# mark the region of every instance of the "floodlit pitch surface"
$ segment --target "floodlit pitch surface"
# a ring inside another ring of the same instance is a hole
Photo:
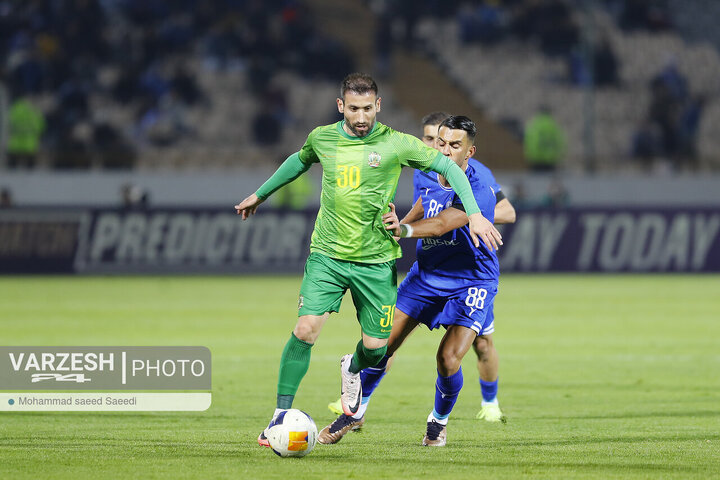
[[[464,362],[465,386],[450,420],[447,448],[431,449],[419,446],[434,395],[435,351],[441,333],[415,332],[400,352],[394,368],[375,393],[363,432],[350,434],[335,446],[320,445],[304,459],[280,459],[255,442],[272,413],[280,352],[294,324],[299,277],[0,277],[0,324],[3,345],[205,345],[213,354],[213,405],[206,413],[0,413],[0,475],[4,478],[303,478],[653,478],[703,479],[720,477],[720,276],[503,276],[496,306],[496,342],[501,358],[500,401],[509,423],[491,424],[474,419],[480,403],[475,361],[470,353]],[[339,358],[354,348],[360,333],[348,295],[339,315],[332,315],[313,351],[311,366],[294,404],[312,414],[320,429],[334,418],[325,405],[339,396]]]

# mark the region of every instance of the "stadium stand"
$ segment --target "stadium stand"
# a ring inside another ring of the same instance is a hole
[[[333,103],[338,79],[354,68],[351,56],[342,45],[319,30],[302,2],[226,1],[222,0],[169,2],[154,0],[99,1],[71,0],[59,2],[39,1],[3,4],[0,24],[0,83],[8,86],[10,101],[26,96],[44,115],[48,123],[37,165],[58,168],[135,168],[143,170],[246,167],[276,161],[276,157],[297,149],[313,126],[338,119]],[[410,117],[386,102],[387,118],[406,126],[416,126]]]
[[[719,6],[712,0],[663,1],[597,0],[589,18],[578,3],[564,0],[536,0],[417,2],[400,1],[342,5],[326,0],[267,2],[256,0],[189,0],[166,2],[159,0],[37,0],[25,2],[0,2],[0,85],[7,85],[9,101],[0,102],[6,112],[18,98],[27,96],[45,117],[38,167],[148,170],[245,168],[273,164],[298,146],[313,127],[339,118],[332,103],[338,79],[349,70],[370,65],[389,78],[381,82],[384,99],[381,121],[401,130],[415,132],[419,109],[392,94],[392,58],[382,51],[427,52],[486,116],[520,138],[523,125],[542,103],[550,106],[569,138],[564,170],[577,173],[588,168],[584,158],[594,154],[601,170],[623,171],[664,159],[669,166],[681,169],[719,168],[720,137],[713,135],[720,120],[717,81],[720,76],[719,37],[710,21]],[[375,18],[374,45],[350,44],[340,21],[350,8],[366,10],[365,20]],[[582,54],[583,34],[592,23],[596,47],[596,89],[586,90],[590,72]],[[687,94],[670,102],[661,88],[669,67],[687,81]],[[8,143],[3,131],[0,142]]]
[[[550,106],[569,136],[567,169],[578,171],[584,168],[582,161],[587,143],[584,121],[589,111],[587,102],[592,101],[592,127],[595,133],[594,150],[602,169],[625,169],[630,154],[633,135],[649,114],[653,98],[651,83],[671,65],[681,74],[688,75],[689,98],[702,96],[704,111],[697,112],[697,154],[706,166],[717,167],[718,138],[711,133],[718,120],[717,81],[720,76],[720,60],[717,49],[707,42],[689,42],[663,21],[649,24],[639,21],[645,17],[625,14],[621,7],[617,19],[609,8],[597,8],[591,12],[598,46],[603,38],[617,58],[618,85],[594,88],[591,98],[581,86],[567,78],[571,54],[555,47],[552,39],[544,40],[541,33],[513,33],[509,26],[505,35],[491,42],[478,40],[467,32],[466,17],[440,20],[427,17],[421,20],[417,31],[429,52],[466,92],[473,102],[485,109],[491,117],[500,120],[510,118],[522,123],[543,103]],[[578,25],[585,20],[581,11],[576,9],[569,12],[572,22]],[[671,157],[677,152],[662,150],[656,155]],[[517,7],[504,13],[519,16]],[[468,59],[466,61],[444,62],[448,58]],[[574,4],[557,1],[569,10]],[[505,25],[518,24],[517,17],[515,21],[506,19]],[[684,109],[692,106],[682,102],[678,107]],[[526,38],[536,39],[527,43]]]

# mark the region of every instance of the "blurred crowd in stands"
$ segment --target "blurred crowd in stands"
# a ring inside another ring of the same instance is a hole
[[[282,91],[273,87],[272,77],[281,69],[292,70],[311,78],[339,78],[354,68],[349,56],[340,44],[320,34],[303,4],[292,0],[269,2],[259,0],[34,0],[2,0],[0,6],[0,86],[6,85],[9,115],[8,167],[34,167],[42,141],[53,168],[132,168],[139,150],[148,144],[157,147],[170,146],[193,135],[193,126],[187,123],[185,111],[201,103],[211,107],[212,92],[203,91],[196,79],[197,69],[242,69],[248,73],[251,94],[260,98],[263,106],[251,124],[258,143],[264,145],[276,142],[289,111]],[[117,110],[129,115],[112,118]]]
[[[546,56],[563,58],[567,67],[566,83],[581,87],[585,86],[623,88],[619,73],[621,67],[620,62],[609,40],[601,30],[583,38],[584,7],[582,3],[563,0],[476,0],[460,3],[457,15],[460,41],[465,44],[475,43],[490,46],[509,41],[522,42],[539,48]],[[702,94],[690,92],[687,79],[673,58],[669,58],[667,64],[648,84],[651,101],[645,118],[631,139],[631,154],[643,167],[650,168],[657,158],[667,159],[674,169],[696,169],[698,165],[697,137],[706,97]],[[604,7],[623,31],[630,33],[637,31],[664,32],[674,29],[668,0],[596,0],[593,5]],[[528,157],[530,166],[538,164]]]
[[[493,44],[509,38],[513,38],[539,45],[543,52],[550,56],[563,56],[568,62],[568,80],[581,86],[589,82],[591,76],[595,86],[618,85],[618,60],[607,38],[600,35],[593,40],[593,66],[592,70],[583,55],[583,25],[577,13],[583,11],[582,3],[563,0],[478,0],[464,3],[457,13],[462,41]],[[613,16],[618,25],[625,31],[643,30],[657,32],[668,30],[673,28],[667,0],[596,0],[593,4],[604,6]]]
[[[319,79],[336,82],[355,67],[347,48],[324,32],[302,0],[4,0],[0,0],[0,88],[5,85],[8,117],[7,166],[11,168],[33,168],[38,162],[38,152],[47,151],[47,164],[53,168],[132,168],[144,148],[170,148],[195,136],[197,127],[188,121],[187,109],[204,108],[210,112],[220,99],[197,80],[198,71],[246,71],[247,85],[238,87],[238,95],[253,96],[258,106],[249,123],[251,140],[260,147],[276,145],[296,112],[291,111],[286,89],[274,81],[280,71],[292,71],[308,81]],[[583,34],[583,3],[566,0],[375,0],[367,2],[377,18],[374,41],[378,77],[390,74],[390,54],[393,43],[416,49],[415,29],[422,16],[457,19],[461,43],[493,46],[509,40],[530,45],[552,58],[563,58],[568,68],[563,82],[580,87],[621,88],[620,63],[611,43],[602,33],[591,38]],[[683,73],[671,58],[648,86],[652,100],[644,120],[634,135],[627,133],[632,153],[644,166],[660,156],[678,162],[697,158],[696,137],[707,97],[691,92]],[[674,28],[667,0],[597,0],[593,3],[604,7],[623,30],[661,32]]]
[[[582,25],[577,14],[584,7],[578,2],[570,2],[563,0],[479,0],[463,3],[457,14],[459,23],[461,40],[465,42],[478,42],[489,45],[511,38],[539,45],[540,49],[547,55],[565,57],[568,67],[568,80],[579,85],[587,84],[591,80],[597,86],[618,85],[618,69],[617,58],[607,39],[601,36],[593,44],[593,69],[583,53],[583,42]],[[666,1],[660,0],[598,0],[596,4],[603,4],[612,12],[620,26],[626,30],[646,29],[653,31],[661,31],[672,27]]]

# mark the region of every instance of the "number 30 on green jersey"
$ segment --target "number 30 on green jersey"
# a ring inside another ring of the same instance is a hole
[[[355,189],[359,187],[360,183],[360,171],[359,167],[355,166],[342,165],[338,165],[338,169],[337,186],[341,188],[349,187]]]

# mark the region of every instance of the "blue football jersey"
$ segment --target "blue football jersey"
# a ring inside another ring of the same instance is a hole
[[[417,260],[419,268],[436,275],[460,279],[485,280],[497,280],[499,276],[499,266],[496,252],[489,249],[481,242],[479,247],[474,246],[469,231],[469,227],[466,225],[437,238],[425,238],[417,241]],[[462,203],[453,190],[440,184],[437,172],[416,172],[414,189],[422,201],[425,219],[435,216],[441,211],[454,205],[462,208]],[[497,183],[488,168],[476,168],[475,164],[469,164],[466,173],[476,200],[483,216],[493,223],[496,198],[492,185]]]
[[[468,162],[470,166],[473,166],[476,172],[484,176],[488,179],[488,182],[496,196],[501,191],[501,187],[497,182],[494,176],[489,168],[479,161],[471,157]],[[418,183],[418,176],[425,174],[420,170],[415,169],[414,174],[413,205],[421,193],[417,187]]]

